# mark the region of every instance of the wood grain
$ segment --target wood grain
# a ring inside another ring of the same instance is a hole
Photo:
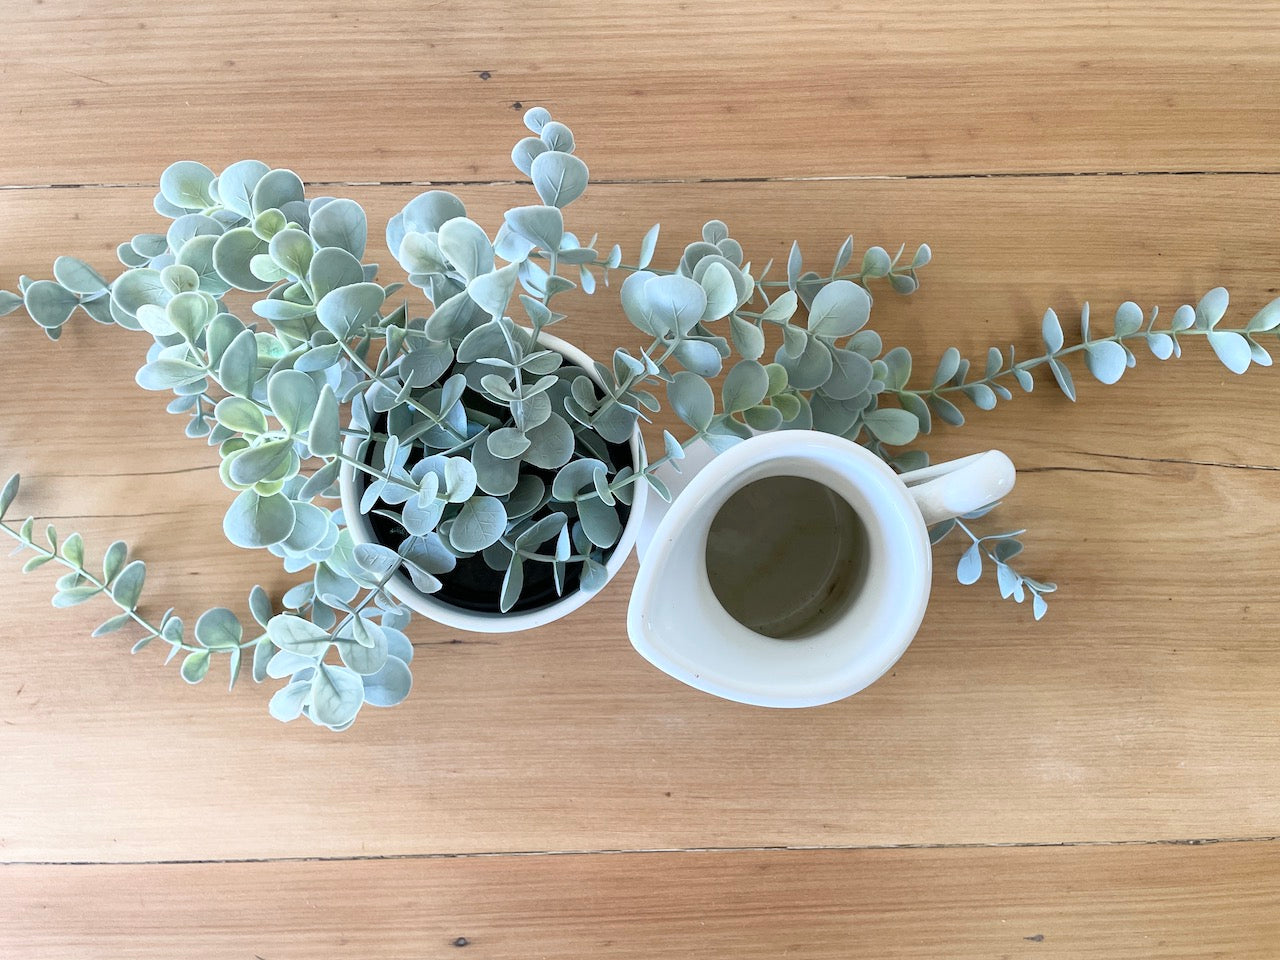
[[[597,177],[626,180],[1110,171],[1275,171],[1274,135],[1280,116],[1280,8],[1276,2],[1043,0],[1034,4],[967,0],[931,6],[830,1],[801,6],[764,0],[627,0],[589,7],[563,2],[540,5],[536,14],[512,0],[351,3],[291,0],[266,6],[237,0],[199,0],[162,12],[146,0],[95,3],[90,0],[12,0],[4,5],[6,44],[0,59],[0,184],[147,182],[172,160],[191,157],[222,166],[251,152],[321,181],[481,181],[514,177],[507,155],[519,135],[521,106],[546,105],[571,124]]]
[[[27,960],[155,960],[241,957],[280,960],[368,957],[403,960],[589,957],[611,960],[649,960],[658,956],[760,958],[795,956],[819,960],[866,956],[884,960],[1206,960],[1271,960],[1280,930],[1280,875],[1272,844],[1240,843],[1202,847],[1164,846],[1063,848],[754,852],[111,867],[0,867],[0,946]]]
[[[1031,528],[1024,568],[1063,583],[1046,622],[1032,626],[1029,611],[999,602],[992,584],[959,588],[948,568],[959,546],[940,552],[934,603],[922,633],[894,673],[851,701],[811,711],[773,713],[716,701],[667,680],[630,652],[623,625],[630,568],[594,603],[554,628],[515,637],[481,638],[417,623],[417,689],[402,709],[370,713],[344,738],[269,720],[262,688],[186,687],[151,651],[129,659],[120,641],[87,641],[96,617],[85,608],[46,619],[49,576],[8,573],[0,619],[0,721],[8,774],[0,782],[0,859],[12,861],[182,859],[744,846],[1042,842],[1264,836],[1280,834],[1275,579],[1280,569],[1280,520],[1272,512],[1280,440],[1265,425],[1277,375],[1263,369],[1235,379],[1200,350],[1163,368],[1151,357],[1114,389],[1083,383],[1078,406],[1045,388],[928,442],[942,456],[1002,445],[1024,470],[1018,488],[993,523]],[[1131,292],[1172,305],[1219,280],[1241,290],[1243,317],[1270,295],[1272,226],[1250,212],[1277,199],[1271,180],[1221,176],[1071,180],[615,186],[592,192],[589,215],[626,240],[662,218],[673,250],[711,209],[723,213],[758,260],[779,253],[793,233],[811,250],[834,250],[848,224],[865,240],[932,240],[939,254],[916,299],[879,298],[880,330],[928,358],[953,342],[976,354],[990,341],[1032,344],[1043,304],[1070,307],[1086,294],[1109,306]],[[159,399],[131,386],[136,340],[86,323],[51,347],[28,325],[7,328],[12,371],[0,385],[0,442],[30,479],[26,504],[37,513],[67,514],[98,546],[127,535],[151,562],[154,598],[188,611],[241,599],[251,583],[287,584],[272,558],[230,548],[219,531],[227,496],[213,476],[211,451],[184,439]],[[0,193],[0,213],[16,241],[0,255],[0,276],[68,249],[100,260],[144,190]],[[603,296],[562,328],[596,353],[628,338],[625,324]],[[413,192],[405,187],[352,189],[378,223]],[[487,218],[521,195],[517,187],[468,190],[474,211]]]
[[[496,639],[415,624],[416,691],[401,709],[370,712],[343,737],[268,719],[263,687],[185,686],[154,650],[129,658],[126,639],[87,639],[102,610],[49,611],[52,576],[0,566],[0,958],[126,958],[739,957],[1145,960],[1271,959],[1280,936],[1279,599],[1277,372],[1231,376],[1202,348],[1182,360],[1164,366],[1146,355],[1116,388],[1079,381],[1077,406],[1046,386],[924,443],[937,459],[999,445],[1019,464],[1020,484],[986,529],[1029,526],[1023,569],[1061,582],[1045,622],[951,576],[959,543],[938,550],[934,600],[919,637],[891,674],[854,699],[812,711],[768,712],[716,701],[661,676],[630,650],[623,625],[632,566],[590,605],[552,628]],[[860,245],[930,242],[936,255],[915,298],[877,295],[875,327],[927,365],[951,344],[978,358],[990,343],[1035,349],[1042,310],[1053,305],[1069,325],[1088,298],[1097,329],[1128,296],[1170,310],[1222,282],[1232,289],[1237,322],[1280,293],[1274,211],[1279,207],[1280,1],[964,0],[930,6],[721,0],[519,5],[509,0],[338,2],[0,0],[0,288],[70,252],[106,266],[119,239],[162,225],[149,208],[159,170],[183,156],[220,166],[248,154],[295,169],[319,192],[353,195],[369,209],[374,233],[423,183],[454,184],[482,223],[532,196],[507,159],[525,106],[544,104],[573,126],[595,185],[571,214],[631,252],[655,219],[670,259],[709,216],[727,219],[757,265],[785,257],[792,236],[820,268],[851,229]],[[149,561],[150,602],[191,614],[215,602],[239,607],[250,584],[289,585],[274,559],[227,545],[214,457],[132,382],[140,341],[82,321],[54,346],[22,319],[0,325],[0,467],[24,471],[22,507],[87,536],[92,554],[123,536]],[[565,333],[597,357],[634,338],[610,294],[576,302]]]

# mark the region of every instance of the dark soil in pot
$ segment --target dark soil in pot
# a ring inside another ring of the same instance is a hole
[[[465,559],[460,559],[452,572],[439,576],[443,589],[431,595],[436,600],[470,612],[499,613],[499,598],[505,573],[489,568],[481,554]],[[566,568],[563,595],[556,592],[552,564],[540,562],[525,562],[522,594],[509,613],[529,612],[548,606],[572,594],[579,586],[582,563],[571,563]],[[374,537],[378,542],[394,550],[406,536],[402,527],[389,518],[371,512],[367,517]],[[624,464],[632,463],[629,444],[608,444],[613,463]],[[556,471],[534,468],[526,464],[521,472],[537,476],[550,487]],[[362,495],[368,483],[368,475],[360,473],[357,481],[358,493]],[[620,517],[625,527],[630,514],[630,506],[621,504]],[[398,507],[378,500],[377,509],[398,513]],[[375,432],[385,431],[386,419],[384,414],[375,424]],[[364,461],[372,465],[374,445],[370,444]],[[411,469],[421,455],[419,449],[406,465]]]

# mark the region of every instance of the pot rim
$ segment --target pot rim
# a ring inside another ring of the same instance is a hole
[[[536,628],[561,619],[581,607],[598,592],[588,592],[579,587],[558,600],[545,606],[517,613],[481,612],[465,610],[420,592],[404,572],[396,571],[385,588],[404,605],[433,621],[449,627],[483,633],[511,633]],[[617,575],[635,545],[649,491],[648,483],[637,482],[629,514],[619,538],[605,564],[605,586]],[[344,462],[339,475],[340,497],[346,525],[355,544],[376,543],[368,518],[360,513],[355,467]],[[539,334],[540,344],[559,353],[574,365],[582,369],[599,385],[603,385],[591,357],[578,347],[544,331]],[[629,440],[633,470],[642,462],[644,445],[638,421]],[[360,437],[350,436],[343,444],[343,454],[353,458],[360,442]]]

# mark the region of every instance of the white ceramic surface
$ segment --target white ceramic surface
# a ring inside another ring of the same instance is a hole
[[[1005,495],[1014,484],[1014,466],[1003,453],[992,451],[900,476],[859,444],[815,431],[786,431],[755,436],[716,456],[705,444],[691,445],[681,475],[668,470],[660,474],[676,494],[670,506],[651,500],[637,546],[642,561],[628,610],[628,633],[637,651],[661,670],[690,686],[729,700],[769,707],[808,707],[832,702],[859,692],[886,672],[903,654],[921,624],[930,593],[931,554],[926,525],[976,509]],[[820,482],[846,499],[865,523],[870,557],[862,587],[833,621],[808,637],[780,640],[758,634],[730,617],[712,592],[706,570],[706,536],[719,509],[734,492],[761,478],[780,475],[801,476]]]
[[[481,613],[462,609],[420,592],[406,575],[397,572],[387,585],[389,592],[411,609],[436,622],[458,629],[484,633],[512,633],[539,627],[559,619],[579,608],[595,595],[578,590],[549,605],[518,613]],[[628,519],[605,567],[607,580],[611,580],[621,568],[631,551],[644,515],[649,489],[649,484],[641,482],[633,485],[635,492]],[[355,544],[375,542],[367,518],[359,512],[359,490],[354,467],[345,463],[340,474],[340,489],[343,512]],[[599,384],[599,378],[589,355],[565,341],[544,332],[540,336],[540,344],[560,353],[572,364],[581,368]],[[639,463],[643,441],[638,426],[630,441],[633,463]],[[348,437],[343,452],[353,458],[359,445],[357,437]]]

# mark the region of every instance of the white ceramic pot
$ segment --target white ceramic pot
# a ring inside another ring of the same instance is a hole
[[[548,605],[521,612],[479,612],[463,609],[418,590],[406,574],[398,571],[387,584],[388,591],[409,608],[435,622],[458,629],[484,633],[502,633],[517,632],[542,626],[568,615],[586,603],[594,594],[579,589]],[[357,482],[356,469],[345,463],[340,474],[340,488],[343,513],[355,544],[376,543],[368,518],[359,512],[360,495],[363,485]],[[627,521],[605,567],[607,580],[611,580],[624,564],[634,545],[645,510],[649,487],[644,481],[633,484],[635,493]],[[544,332],[540,336],[540,344],[564,356],[569,363],[581,368],[599,385],[600,380],[590,356],[565,341]],[[641,461],[643,442],[638,424],[630,440],[633,466]],[[355,457],[359,444],[359,437],[348,437],[343,452],[349,457]]]

